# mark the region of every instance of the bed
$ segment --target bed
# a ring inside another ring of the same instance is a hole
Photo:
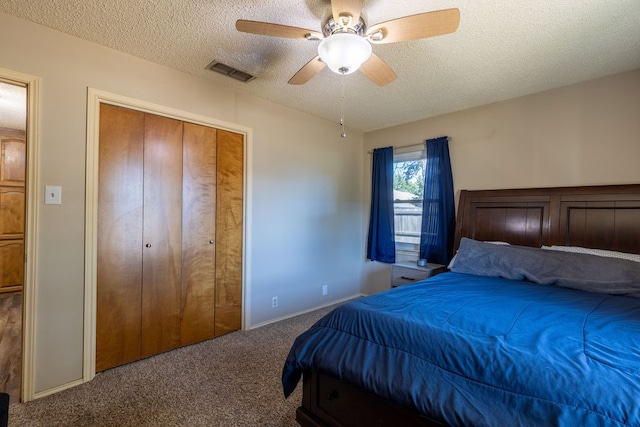
[[[339,306],[297,338],[284,365],[282,381],[286,396],[302,381],[303,399],[295,417],[302,426],[393,425],[563,425],[604,426],[640,425],[640,258],[640,185],[619,185],[460,192],[456,233],[457,254],[449,272]]]

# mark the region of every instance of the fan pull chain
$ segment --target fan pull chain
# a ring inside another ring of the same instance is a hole
[[[345,92],[345,76],[342,76],[341,101],[340,105],[341,105],[340,117],[341,135],[342,138],[346,138],[346,133],[344,125],[344,114]]]

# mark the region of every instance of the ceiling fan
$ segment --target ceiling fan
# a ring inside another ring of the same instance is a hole
[[[397,78],[396,74],[383,60],[373,53],[371,44],[385,44],[419,39],[452,33],[458,28],[460,17],[459,10],[455,8],[429,12],[398,18],[367,27],[362,15],[364,0],[331,0],[331,13],[322,25],[322,33],[302,28],[278,24],[246,20],[238,20],[235,27],[238,31],[255,34],[294,39],[303,39],[320,42],[318,49],[318,55],[305,65],[289,80],[288,84],[299,85],[304,84],[327,66],[336,73],[345,75],[359,70],[378,86],[384,86]]]

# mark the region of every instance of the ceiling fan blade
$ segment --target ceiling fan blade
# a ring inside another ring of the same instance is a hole
[[[374,25],[367,30],[367,35],[370,36],[370,42],[378,44],[391,43],[426,38],[455,32],[458,27],[460,19],[460,13],[458,8],[447,9],[408,16]]]
[[[393,70],[382,59],[373,53],[369,59],[369,60],[362,64],[359,70],[374,83],[379,86],[383,86],[390,83],[398,77]]]
[[[314,39],[318,40],[324,38],[322,34],[315,31],[302,28],[270,23],[246,20],[238,20],[236,23],[236,28],[238,31],[255,34],[295,39]]]
[[[352,18],[351,22],[355,24],[359,22],[360,16],[362,11],[364,0],[331,0],[332,14],[335,22],[342,23],[340,16],[351,16]]]
[[[302,67],[288,82],[289,84],[296,85],[301,85],[307,82],[323,69],[326,67],[326,63],[322,62],[319,56],[317,56]]]

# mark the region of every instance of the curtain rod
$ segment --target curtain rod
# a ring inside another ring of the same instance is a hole
[[[393,150],[398,149],[413,147],[424,147],[424,141],[423,143],[411,144],[400,146],[393,146]],[[451,143],[452,139],[451,137],[447,137],[447,141]],[[368,154],[372,154],[373,153],[373,149],[368,151]]]

